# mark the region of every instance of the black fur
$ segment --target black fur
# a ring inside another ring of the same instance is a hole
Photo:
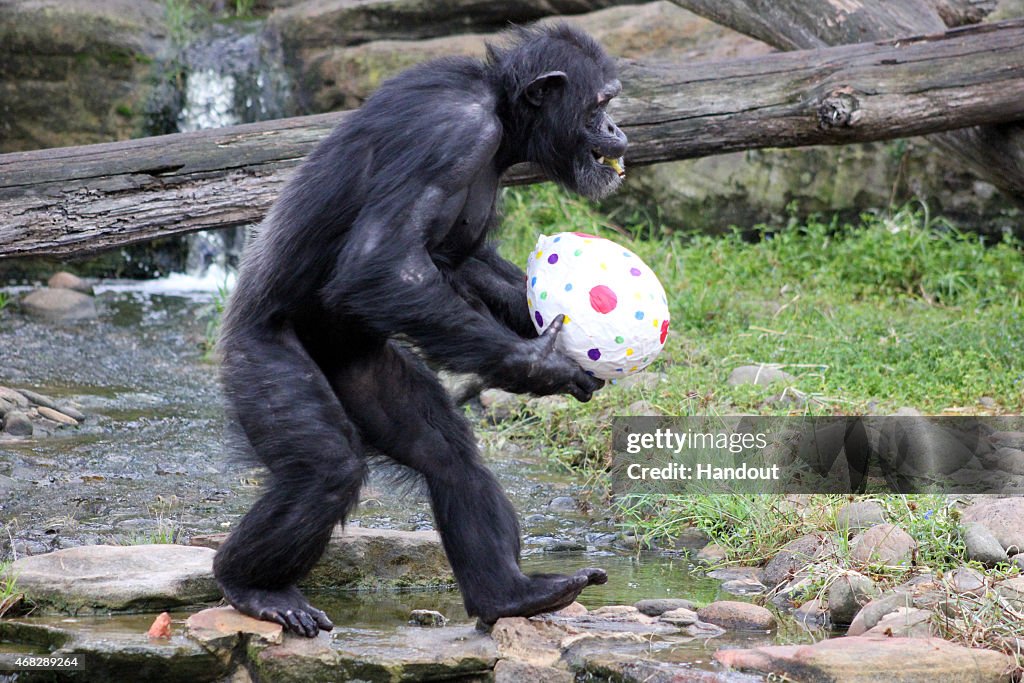
[[[587,569],[570,576],[525,576],[519,569],[519,529],[514,509],[478,455],[470,427],[425,364],[392,339],[410,338],[427,358],[453,370],[477,373],[492,386],[537,394],[569,393],[584,402],[602,385],[554,348],[560,320],[538,338],[528,317],[523,271],[501,259],[486,241],[495,223],[499,176],[511,165],[528,160],[539,164],[553,180],[586,196],[599,197],[619,186],[619,173],[596,159],[622,157],[627,141],[604,111],[604,103],[619,91],[613,64],[590,37],[565,25],[517,31],[508,48],[489,47],[487,62],[446,58],[410,70],[386,83],[319,146],[296,172],[245,254],[237,286],[225,316],[221,341],[222,379],[230,411],[255,454],[270,470],[269,487],[216,555],[215,572],[227,599],[244,613],[278,622],[307,637],[332,626],[325,615],[307,603],[294,586],[320,557],[333,529],[354,507],[367,470],[366,451],[376,451],[422,474],[427,484],[436,521],[469,613],[488,623],[507,615],[531,615],[569,604],[585,586],[606,580],[602,570]]]

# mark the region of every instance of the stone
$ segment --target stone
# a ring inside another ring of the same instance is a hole
[[[707,545],[710,540],[709,536],[703,531],[694,527],[686,527],[680,531],[676,537],[671,540],[671,548],[678,550],[699,550]]]
[[[28,416],[19,411],[13,410],[7,413],[4,417],[3,424],[3,431],[13,436],[32,436],[34,429],[33,425]]]
[[[553,511],[570,512],[575,512],[577,509],[576,501],[571,497],[567,496],[558,496],[551,500],[548,505],[548,508]]]
[[[1019,569],[1024,574],[1024,553],[1018,553],[1010,558],[1011,563]]]
[[[75,547],[18,559],[8,568],[8,574],[17,577],[18,589],[39,606],[42,611],[72,614],[115,611],[152,611],[219,599],[220,591],[214,579],[212,567],[214,553],[211,549],[165,544],[149,544],[129,546],[93,545]]]
[[[26,409],[30,407],[30,403],[23,393],[17,390],[2,386],[0,386],[0,399],[3,399],[17,408]]]
[[[793,540],[784,545],[768,563],[761,573],[761,582],[770,590],[790,580],[818,558],[826,546],[826,542],[823,536],[818,534],[809,534]]]
[[[934,613],[925,609],[901,607],[883,616],[875,626],[866,631],[863,635],[867,637],[908,638],[926,638],[935,634],[931,623]]]
[[[879,595],[880,591],[869,577],[852,571],[844,573],[836,578],[829,587],[828,596],[828,606],[831,623],[842,625],[851,623],[858,612],[875,597]]]
[[[663,412],[647,400],[639,400],[632,403],[626,408],[625,415],[632,416],[662,416]]]
[[[684,599],[672,598],[662,598],[660,599],[647,599],[639,601],[633,605],[638,609],[638,611],[648,616],[656,617],[673,610],[680,609],[694,610],[696,607],[692,601]]]
[[[906,592],[890,591],[870,601],[856,614],[847,631],[848,636],[857,636],[861,635],[878,624],[884,616],[902,608],[910,608],[915,606],[913,596]]]
[[[489,388],[480,393],[479,399],[486,415],[492,422],[500,422],[510,418],[523,408],[526,400],[524,397],[498,389]]]
[[[905,406],[899,408],[890,415],[900,417],[919,417],[923,414],[917,409],[913,407]]]
[[[975,561],[990,567],[999,562],[1005,562],[1007,558],[1006,551],[987,527],[977,522],[971,522],[964,525],[964,533],[963,537],[966,550],[967,559]]]
[[[1024,451],[1016,448],[1003,447],[997,450],[993,456],[997,463],[998,468],[1005,472],[1016,475],[1024,475]]]
[[[690,609],[682,608],[677,608],[663,613],[659,616],[659,620],[678,626],[686,626],[698,622],[698,616],[696,612]]]
[[[85,294],[90,295],[94,294],[92,285],[78,276],[66,271],[59,271],[48,279],[47,286],[54,289],[70,289]]]
[[[719,649],[714,655],[715,660],[733,669],[752,670],[774,675],[785,680],[816,681],[834,681],[844,683],[874,683],[881,680],[890,683],[1004,683],[1007,679],[1006,674],[1012,667],[1011,658],[997,651],[963,647],[938,638],[898,638],[843,637],[827,639],[810,645],[782,645],[743,649]]]
[[[574,674],[565,669],[560,669],[549,666],[539,666],[511,659],[502,659],[495,665],[493,683],[521,683],[526,680],[535,683],[572,683],[576,680]]]
[[[38,414],[43,417],[50,420],[66,426],[77,426],[78,421],[71,417],[61,412],[44,406],[37,407]]]
[[[766,386],[778,381],[792,383],[796,381],[795,377],[775,366],[762,364],[756,365],[739,366],[731,372],[727,380],[727,385],[733,387],[745,384],[753,384],[761,386]]]
[[[500,656],[540,667],[551,667],[561,660],[560,643],[565,634],[564,630],[546,620],[532,620],[522,617],[500,618],[491,629],[490,634]]]
[[[911,562],[918,543],[899,527],[891,524],[880,524],[869,528],[854,538],[851,559],[855,562],[862,564],[879,564],[888,566],[907,565]]]
[[[1024,431],[998,431],[990,434],[988,438],[993,445],[1000,447],[1006,447],[1020,449],[1024,449]]]
[[[986,581],[984,575],[972,568],[966,566],[962,566],[955,569],[948,577],[950,585],[955,592],[976,595],[980,595],[984,593],[986,589]]]
[[[976,522],[987,528],[1004,549],[1014,554],[1024,551],[1024,498],[1014,497],[976,503],[965,510],[962,515],[962,524]]]
[[[441,613],[433,610],[416,609],[411,611],[409,622],[412,625],[427,627],[443,627],[448,623],[448,619]]]
[[[766,586],[757,579],[749,576],[748,578],[734,579],[723,582],[720,586],[721,590],[736,595],[741,595],[760,594],[767,590]]]
[[[836,528],[841,532],[845,530],[853,532],[868,528],[875,525],[886,523],[885,511],[877,501],[858,501],[845,504],[836,512]]]
[[[820,599],[812,598],[798,606],[792,613],[793,618],[805,626],[821,626],[829,622],[829,611]]]
[[[1019,576],[1000,582],[995,588],[996,593],[1009,602],[1011,607],[1019,611],[1024,611],[1024,576]]]
[[[644,371],[624,377],[614,381],[615,385],[623,390],[638,388],[648,392],[656,390],[663,379],[663,375],[659,373],[648,371]]]
[[[453,584],[454,580],[438,534],[433,531],[403,531],[350,526],[345,528],[337,527],[322,558],[299,586],[306,589],[361,588],[366,589],[405,588],[448,585]],[[192,537],[191,544],[216,549],[227,537],[227,533]]]
[[[279,624],[250,617],[239,612],[232,606],[205,609],[189,616],[186,622],[186,628],[189,636],[208,647],[230,650],[234,648],[241,637],[267,644],[279,644],[283,642],[283,627]]]
[[[98,317],[96,306],[92,297],[72,290],[43,288],[34,291],[25,296],[20,302],[22,310],[31,316],[51,321],[75,321],[93,319]]]
[[[727,559],[727,549],[714,543],[708,543],[695,554],[694,561],[696,565],[706,567],[721,564]]]
[[[717,601],[697,610],[697,614],[701,621],[707,622],[729,630],[769,630],[775,628],[776,620],[773,614],[766,608],[749,603],[733,601]]]

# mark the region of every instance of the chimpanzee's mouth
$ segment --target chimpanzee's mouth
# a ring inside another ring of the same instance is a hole
[[[612,158],[606,157],[596,150],[592,150],[592,154],[594,159],[597,164],[607,166],[616,172],[621,177],[625,177],[624,163],[622,158]]]

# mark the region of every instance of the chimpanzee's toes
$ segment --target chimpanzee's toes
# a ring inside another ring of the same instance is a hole
[[[578,571],[576,575],[578,576],[582,575],[586,577],[588,581],[588,585],[601,585],[606,583],[608,579],[607,573],[603,569],[597,568],[585,568]]]
[[[333,624],[324,612],[311,606],[296,588],[292,587],[277,591],[249,588],[230,587],[222,585],[222,589],[228,601],[242,613],[258,619],[278,623],[286,630],[302,636],[312,638],[316,637],[321,629],[328,631],[333,628]]]

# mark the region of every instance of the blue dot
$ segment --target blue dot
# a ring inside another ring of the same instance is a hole
[[[553,242],[557,243],[558,242],[559,242],[561,238],[562,237],[558,236],[554,238]]]
[[[632,256],[631,252],[625,251],[623,252],[623,256],[627,258],[631,258]]]
[[[638,320],[643,320],[644,316],[644,312],[642,311],[637,311],[635,314],[635,318]]]
[[[570,291],[573,289],[573,285],[571,283],[567,283],[565,286],[565,291]]]
[[[535,275],[531,280],[531,287],[537,286],[536,285],[537,279]]]

